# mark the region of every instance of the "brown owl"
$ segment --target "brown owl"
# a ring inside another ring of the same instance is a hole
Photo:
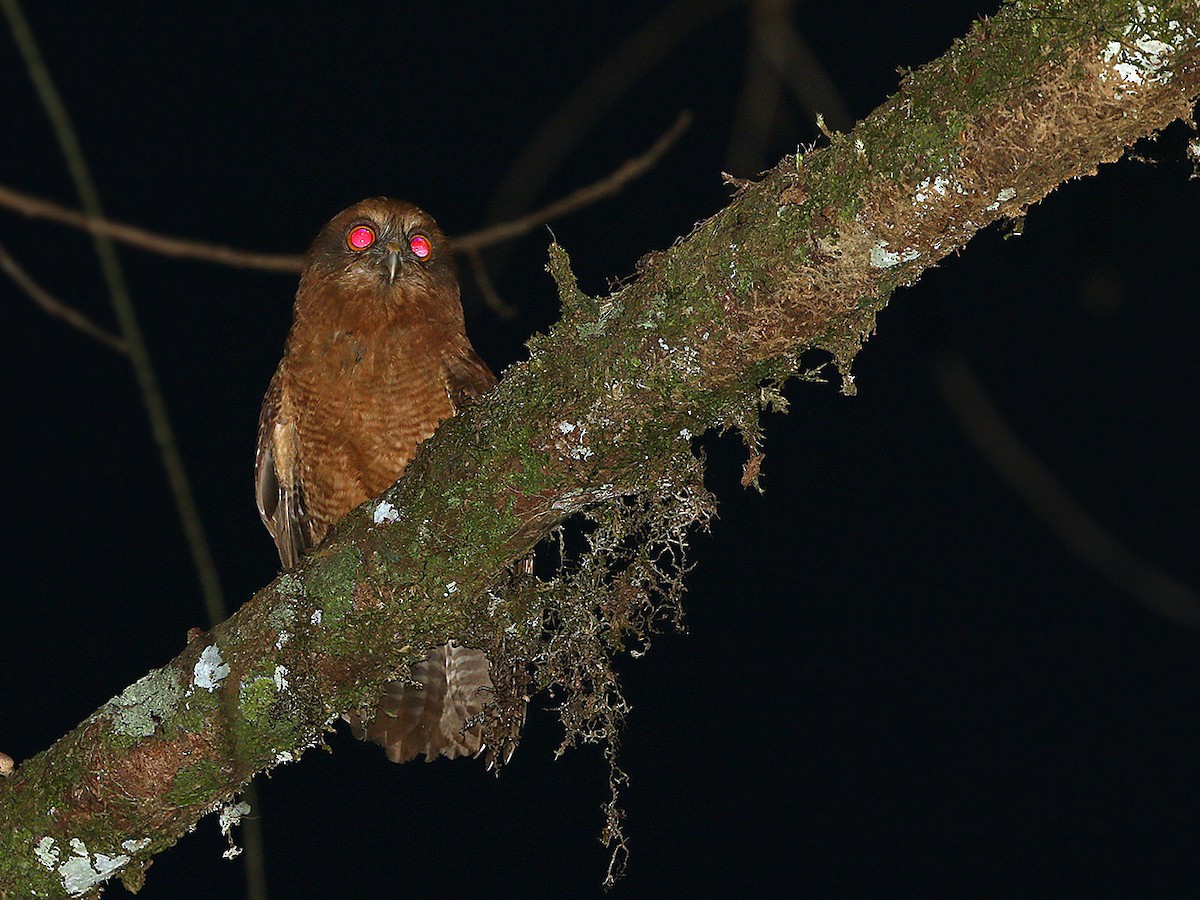
[[[259,513],[276,543],[284,569],[295,567],[304,552],[318,545],[335,522],[359,505],[383,492],[403,474],[418,446],[468,399],[489,390],[497,380],[466,337],[457,278],[445,236],[431,216],[410,203],[375,197],[350,206],[326,224],[307,253],[283,357],[268,388],[260,416],[256,462],[256,490]],[[453,643],[435,649],[411,671],[415,683],[395,682],[386,687],[372,722],[353,722],[357,734],[382,744],[393,761],[478,754],[483,743],[476,720],[493,693],[485,654]]]

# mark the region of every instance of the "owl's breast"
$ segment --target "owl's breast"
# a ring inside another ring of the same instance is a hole
[[[432,435],[441,421],[454,414],[439,353],[422,334],[400,334],[391,339],[344,332],[333,335],[319,353],[307,354],[307,364],[291,373],[298,415],[297,434],[304,491],[310,514],[328,526],[357,506],[382,492],[402,475],[420,443]]]

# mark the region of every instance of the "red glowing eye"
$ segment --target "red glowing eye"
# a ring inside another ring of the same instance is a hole
[[[428,258],[431,254],[431,244],[428,238],[420,234],[415,234],[410,238],[409,243],[410,249],[415,256],[422,260]]]
[[[376,235],[373,229],[364,225],[354,226],[348,233],[346,239],[349,247],[357,251],[365,250],[373,245],[376,240]]]

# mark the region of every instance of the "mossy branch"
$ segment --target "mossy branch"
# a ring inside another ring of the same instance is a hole
[[[676,557],[687,525],[708,515],[690,439],[709,430],[754,421],[764,381],[774,385],[800,370],[803,353],[824,349],[848,377],[850,363],[888,297],[991,223],[1018,215],[1064,181],[1093,173],[1137,140],[1190,113],[1200,90],[1200,12],[1193,3],[1016,2],[974,28],[941,59],[904,77],[900,91],[853,130],[820,150],[789,158],[669,250],[645,257],[633,282],[597,301],[580,300],[563,253],[551,258],[566,305],[561,322],[530,342],[531,358],[509,370],[497,390],[445,424],[386,496],[355,511],[299,570],[262,589],[234,617],[191,641],[174,660],[130,687],[0,785],[0,897],[82,895],[115,873],[135,885],[147,860],[173,843],[205,813],[230,803],[248,779],[319,744],[336,715],[372,702],[376,686],[400,673],[425,648],[452,638],[487,649],[495,669],[519,672],[532,660],[539,685],[575,680],[584,698],[566,708],[569,737],[610,736],[621,704],[603,699],[612,686],[602,657],[637,639],[655,613],[650,594],[679,589]],[[607,544],[593,546],[564,576],[549,582],[507,580],[510,566],[569,516],[589,510]],[[547,606],[560,628],[570,629],[545,641]],[[651,551],[615,552],[637,535]]]

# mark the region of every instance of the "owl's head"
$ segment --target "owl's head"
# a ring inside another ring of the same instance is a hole
[[[381,197],[363,200],[338,213],[322,229],[307,254],[304,280],[317,279],[326,287],[333,281],[340,292],[363,294],[394,303],[433,299],[458,303],[458,283],[452,256],[445,235],[431,216],[412,203]]]

